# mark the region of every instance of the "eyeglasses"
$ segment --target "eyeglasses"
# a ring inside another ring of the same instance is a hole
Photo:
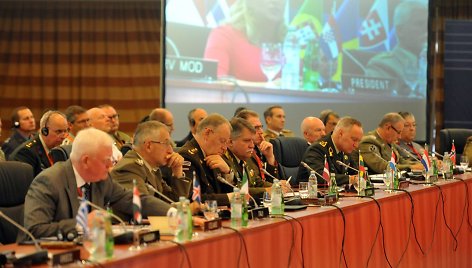
[[[160,144],[167,146],[171,146],[172,148],[172,142],[170,140],[164,141],[158,141],[150,140],[149,142],[153,143]]]
[[[256,131],[263,130],[263,125],[258,125],[254,126],[254,127]]]
[[[398,135],[400,135],[402,131],[398,131],[392,124],[391,127]]]
[[[119,117],[119,114],[115,114],[107,117],[111,120],[120,118]]]

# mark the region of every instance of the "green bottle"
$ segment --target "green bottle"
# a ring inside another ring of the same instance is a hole
[[[337,185],[335,174],[336,173],[331,173],[330,176],[330,180],[328,192],[331,196],[331,194],[336,194],[336,196],[338,196]]]
[[[242,194],[241,192],[242,209],[241,214],[241,226],[243,227],[247,227],[248,225],[248,206],[247,202],[245,198],[245,194]]]
[[[400,174],[398,170],[397,169],[394,173],[393,189],[399,189],[399,180]]]
[[[111,217],[112,211],[110,207],[107,208],[107,213],[105,217],[105,230],[106,236],[105,249],[107,258],[112,258],[114,253],[114,239],[112,226],[111,221]]]

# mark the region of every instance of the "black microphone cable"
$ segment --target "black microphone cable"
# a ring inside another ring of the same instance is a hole
[[[381,227],[383,232],[382,218],[381,215],[381,207],[379,202],[374,197],[370,196],[361,196],[361,198],[368,198],[374,201],[378,209],[379,213],[379,223],[377,227],[377,230],[375,234],[373,243],[370,250],[366,265],[366,268],[369,266],[369,263],[372,256],[374,247],[376,243],[380,230]],[[384,248],[384,255],[390,267],[391,267],[391,265],[388,259],[385,250],[385,246]]]
[[[407,242],[405,248],[402,253],[399,260],[398,259],[398,263],[396,267],[398,267],[403,259],[406,252],[408,248],[410,241],[409,243],[411,236],[411,232],[412,226],[414,226],[413,220],[414,212],[414,205],[413,200],[411,195],[407,190],[401,189],[394,189],[394,191],[403,192],[407,194],[410,200],[411,206],[411,210],[410,221],[409,225],[408,230]]]
[[[296,218],[288,215],[284,215],[284,216],[289,218],[293,220],[298,223],[301,229],[301,259],[302,267],[305,267],[304,260],[304,254],[303,249],[304,249],[303,245],[304,237],[304,229],[302,223]]]
[[[457,244],[458,244],[457,238],[454,233],[454,232],[447,222],[445,214],[445,204],[444,195],[440,186],[435,184],[432,184],[436,187],[437,187],[440,192],[440,196],[442,201],[442,211],[443,217],[446,227],[449,231],[454,241],[453,242],[453,250],[454,252],[457,248]],[[463,218],[462,219],[463,221]],[[461,224],[462,226],[462,223]]]
[[[343,258],[346,267],[348,267],[347,261],[345,255],[344,249],[346,232],[346,226],[345,217],[344,213],[340,207],[334,204],[330,204],[326,206],[331,206],[336,208],[340,213],[342,217],[343,223],[343,232],[341,250],[339,260],[339,266],[341,266],[341,262]]]
[[[465,181],[464,179],[458,178],[453,178],[460,181],[463,183],[464,183],[466,191],[466,199],[467,209],[466,207],[467,215],[467,221],[469,228],[470,231],[472,231],[472,225],[470,221],[469,208],[470,206],[468,185]]]
[[[292,256],[293,251],[295,246],[295,229],[293,224],[289,219],[285,218],[285,215],[273,215],[270,217],[275,218],[280,218],[286,221],[291,225],[292,235],[291,243],[289,252],[288,263],[287,267],[290,267]]]
[[[176,244],[179,248],[182,254],[183,255],[181,260],[180,267],[183,267],[184,261],[185,258],[187,260],[187,264],[189,268],[193,267],[191,265],[191,264],[189,256],[187,251],[184,245],[183,244],[173,240],[166,240],[169,242]]]
[[[236,267],[239,267],[239,263],[241,258],[242,252],[242,247],[244,247],[248,268],[250,268],[250,264],[248,255],[247,246],[244,238],[242,234],[239,230],[236,229],[231,227],[223,226],[224,229],[228,229],[232,230],[237,234],[240,239],[240,254],[239,254],[237,263]]]

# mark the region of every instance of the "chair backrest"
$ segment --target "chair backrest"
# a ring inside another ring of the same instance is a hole
[[[130,143],[125,143],[125,145],[124,143],[120,149],[121,152],[123,156],[127,154],[126,153],[131,150],[132,150],[132,144]]]
[[[53,148],[50,150],[50,154],[54,162],[55,163],[61,161],[65,161],[69,159],[72,146],[73,145],[69,144],[67,145],[63,145],[57,146]]]
[[[456,151],[456,156],[457,154],[456,161],[458,162],[460,161],[460,157],[462,154],[468,137],[472,135],[472,129],[453,128],[444,129],[440,130],[440,134],[439,135],[440,139],[440,143],[438,153],[442,154],[451,150],[452,144],[453,139]]]
[[[308,147],[308,143],[302,138],[298,137],[278,137],[269,141],[273,144],[274,154],[275,158],[281,166],[282,170],[282,175],[284,179],[288,179],[288,177],[292,176],[292,184],[297,184],[297,175],[299,166],[303,156],[305,152]]]
[[[4,162],[0,162],[0,210],[5,214],[23,226],[23,222],[24,214],[23,216],[25,196],[34,177],[33,169],[31,165],[25,163],[13,161],[8,161]],[[16,238],[18,233],[18,229],[10,223],[3,219],[0,219],[0,243],[7,244],[16,242]]]

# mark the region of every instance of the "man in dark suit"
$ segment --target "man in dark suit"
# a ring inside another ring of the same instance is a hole
[[[329,134],[310,146],[305,153],[303,157],[303,161],[320,174],[323,174],[324,165],[326,156],[329,167],[330,174],[334,173],[336,177],[336,181],[337,185],[351,184],[357,180],[357,172],[356,172],[336,162],[340,161],[358,170],[358,163],[351,155],[355,149],[357,149],[363,135],[362,125],[360,121],[350,117],[343,117],[338,123],[332,133]],[[307,181],[310,173],[310,171],[301,165],[297,176],[300,181]],[[328,183],[318,176],[318,183],[323,184]]]
[[[12,128],[13,131],[10,137],[6,140],[2,146],[2,149],[5,154],[5,159],[8,159],[12,152],[22,144],[31,138],[36,130],[36,125],[34,116],[29,108],[21,106],[14,109],[11,116]]]
[[[120,215],[125,215],[131,218],[133,214],[132,207],[133,193],[112,180],[108,175],[109,170],[112,166],[112,150],[113,140],[109,135],[102,131],[92,128],[79,132],[73,143],[70,159],[56,164],[52,167],[38,175],[33,181],[25,199],[24,226],[36,237],[46,237],[55,236],[59,233],[67,234],[76,230],[76,216],[79,206],[78,197],[88,198],[94,203],[103,208],[110,205],[114,212]],[[143,218],[149,215],[166,215],[170,209],[175,210],[167,204],[152,196],[141,196]],[[90,220],[95,214],[93,210],[89,215]]]
[[[68,125],[67,120],[64,114],[58,111],[51,110],[44,113],[40,121],[40,131],[33,139],[22,144],[10,155],[10,160],[20,161],[29,164],[33,167],[35,176],[39,174],[43,170],[53,165],[53,161],[49,154],[50,149],[62,144],[63,140],[66,138],[68,131]]]
[[[200,108],[197,108],[190,110],[188,114],[188,119],[190,130],[188,134],[183,140],[175,142],[177,147],[182,147],[185,143],[193,138],[196,132],[196,130],[199,124],[203,119],[207,117],[207,113],[204,109]]]
[[[196,178],[200,183],[202,200],[217,200],[218,205],[229,206],[232,195],[233,188],[220,181],[225,179],[231,183],[233,179],[234,175],[229,167],[222,157],[226,150],[229,142],[231,130],[231,126],[227,119],[218,114],[211,114],[199,123],[195,137],[184,145],[179,151],[179,154],[183,156],[185,160],[190,161],[191,164],[188,170],[185,171],[186,177],[193,178],[193,172],[195,172]]]
[[[169,131],[165,125],[156,121],[150,121],[139,124],[134,134],[133,149],[129,151],[116,165],[110,173],[111,178],[128,189],[133,189],[133,179],[136,179],[138,189],[141,194],[146,194],[154,195],[159,198],[160,196],[149,190],[146,184],[150,185],[159,192],[173,200],[178,201],[180,196],[187,197],[191,186],[191,180],[186,178],[183,173],[183,157],[173,151]],[[164,166],[170,168],[172,172],[172,177],[167,180],[171,182],[170,187],[163,178],[160,168]]]

